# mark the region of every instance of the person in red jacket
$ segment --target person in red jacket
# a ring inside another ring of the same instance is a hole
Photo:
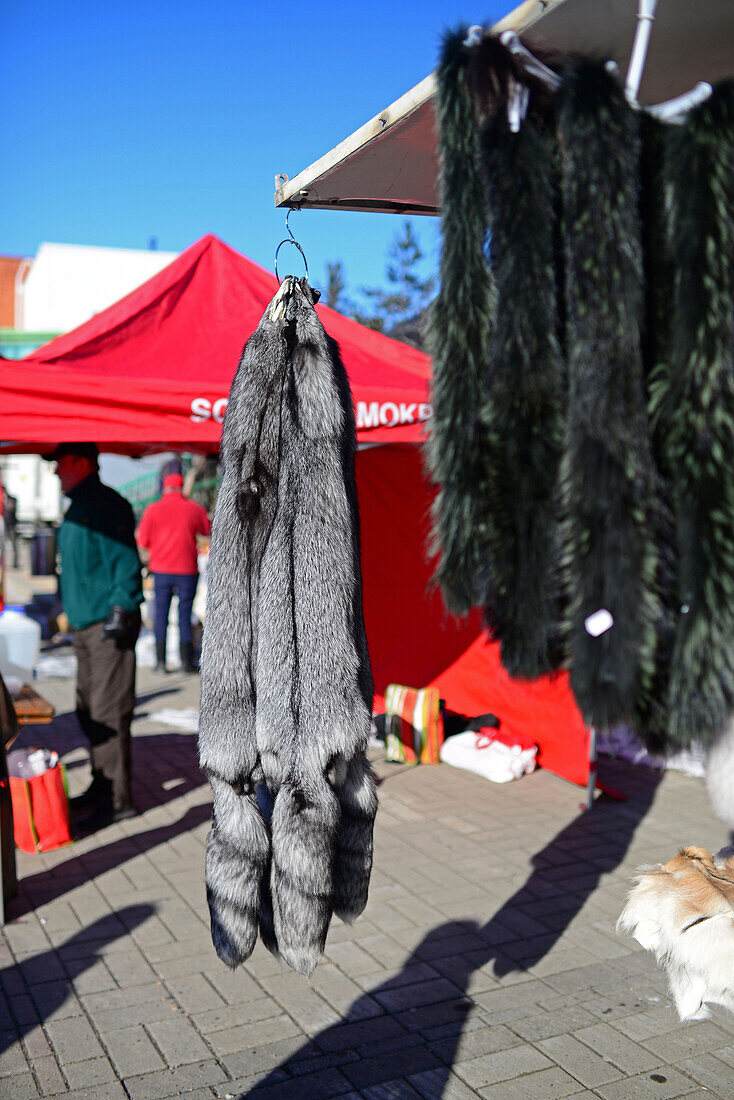
[[[210,520],[203,507],[183,495],[183,477],[173,472],[163,479],[163,497],[149,505],[144,512],[136,533],[138,545],[149,552],[148,567],[154,578],[156,659],[156,671],[165,672],[166,644],[170,606],[173,594],[177,592],[179,603],[179,629],[181,662],[185,672],[197,671],[192,640],[191,620],[192,608],[198,582],[197,535],[208,536],[211,530]]]

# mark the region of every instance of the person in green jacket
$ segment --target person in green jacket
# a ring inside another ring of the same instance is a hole
[[[134,536],[134,516],[129,502],[100,481],[96,444],[69,443],[60,445],[45,458],[54,461],[63,492],[71,501],[57,535],[61,562],[60,591],[62,604],[72,630],[77,663],[76,713],[82,730],[91,745],[92,782],[84,793],[71,801],[72,808],[81,814],[84,827],[90,830],[131,817],[135,814],[131,793],[131,746],[130,731],[135,699],[135,646],[140,628],[140,605],[143,599],[140,562]]]

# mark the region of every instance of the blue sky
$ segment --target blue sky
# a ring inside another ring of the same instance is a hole
[[[0,176],[0,254],[34,255],[42,241],[142,248],[154,236],[163,250],[179,251],[210,231],[271,270],[275,248],[283,236],[285,213],[273,207],[274,174],[282,171],[292,177],[413,86],[435,67],[442,32],[463,22],[492,21],[516,5],[511,0],[474,9],[463,0],[351,4],[324,2],[237,3],[233,0],[1,0],[0,21],[3,61],[0,70],[4,169]],[[390,215],[305,211],[292,215],[290,224],[306,252],[313,284],[323,284],[326,261],[343,260],[350,290],[383,283],[388,248],[403,219]],[[427,271],[436,268],[436,219],[416,218],[413,225],[428,256]]]

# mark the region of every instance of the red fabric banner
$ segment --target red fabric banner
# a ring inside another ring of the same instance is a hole
[[[533,681],[512,679],[501,664],[498,643],[488,641],[483,634],[475,640],[456,662],[431,681],[431,686],[437,687],[448,708],[461,714],[471,716],[491,712],[500,719],[502,730],[523,738],[528,738],[539,746],[538,764],[576,784],[585,785],[589,775],[589,734],[571,691],[567,672],[562,672]]]

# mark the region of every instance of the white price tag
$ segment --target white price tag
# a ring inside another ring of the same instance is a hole
[[[593,637],[598,637],[612,627],[614,623],[613,617],[610,611],[602,607],[587,617],[584,622],[584,626],[588,634]]]

